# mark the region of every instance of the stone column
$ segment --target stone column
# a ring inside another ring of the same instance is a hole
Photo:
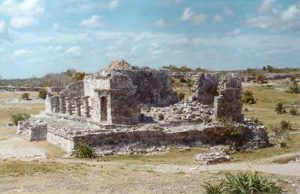
[[[68,115],[72,115],[73,114],[72,105],[72,99],[69,97],[67,97],[65,98],[66,102],[66,112]]]
[[[60,111],[60,105],[59,98],[60,97],[56,96],[51,98],[53,98],[53,109],[55,113],[59,113]]]
[[[85,97],[82,97],[83,104],[84,114],[85,117],[90,117],[90,110],[88,98],[90,97],[87,96],[83,96]]]
[[[53,94],[48,92],[46,96],[45,103],[45,112],[49,113],[53,113],[54,111],[54,103],[52,98],[53,96]]]
[[[60,95],[59,99],[60,107],[60,113],[65,114],[66,112],[66,105],[65,96],[61,95]]]
[[[77,116],[81,116],[81,98],[80,97],[76,97],[75,99],[74,97],[75,103],[75,113]]]

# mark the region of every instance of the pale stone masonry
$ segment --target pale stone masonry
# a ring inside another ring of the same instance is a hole
[[[237,77],[229,77],[227,81],[225,82],[224,87],[225,88],[220,91],[220,95],[215,97],[214,102],[214,119],[218,120],[223,119],[235,121],[239,122],[243,121],[244,118],[242,112],[242,107],[241,94],[242,86],[241,79]]]
[[[70,84],[62,91],[49,90],[45,103],[45,112],[38,115],[19,125],[17,133],[24,135],[30,141],[46,140],[58,146],[70,153],[76,146],[82,142],[96,148],[98,153],[103,154],[122,151],[129,152],[133,150],[148,150],[154,147],[181,146],[193,146],[197,147],[227,143],[224,134],[232,132],[218,120],[225,119],[237,121],[234,125],[245,128],[246,140],[244,144],[245,149],[252,147],[264,147],[268,145],[268,138],[264,128],[254,123],[244,121],[242,113],[241,92],[241,79],[234,77],[228,77],[221,91],[217,95],[218,78],[213,75],[201,75],[197,83],[197,90],[193,100],[178,102],[178,98],[171,86],[171,78],[169,70],[154,70],[146,67],[142,68],[129,65],[126,61],[115,61],[107,68],[93,74],[86,75],[84,80]]]
[[[193,99],[196,100],[202,104],[213,104],[214,100],[214,98],[217,94],[218,84],[218,77],[214,75],[205,74],[201,74],[198,79],[196,83],[196,91],[194,96]]]

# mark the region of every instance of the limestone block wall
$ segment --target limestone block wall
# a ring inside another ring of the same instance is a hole
[[[135,95],[138,100],[142,103],[151,106],[168,106],[175,103],[179,100],[177,95],[173,90],[171,84],[171,74],[169,70],[161,69],[163,70],[155,70],[147,68],[138,68],[130,70],[119,70],[128,76],[132,81],[135,86],[137,86],[137,90]]]
[[[18,125],[17,134],[21,134],[22,135],[29,141],[42,141],[46,140],[47,132],[47,124],[41,121],[37,121],[32,119],[30,119],[22,123],[21,123]]]
[[[209,75],[201,74],[198,79],[196,83],[196,91],[194,96],[193,99],[196,100],[202,104],[213,104],[214,100],[214,98],[217,94],[218,84],[218,77],[213,75]]]
[[[65,90],[64,88],[64,90],[60,92],[60,94],[66,97],[70,97],[74,98],[75,97],[79,97],[84,95],[84,85],[83,81],[79,81],[77,82],[72,83],[68,85],[67,86]]]
[[[243,121],[244,118],[242,112],[241,90],[242,87],[240,78],[235,77],[231,77],[226,81],[224,85],[224,89],[220,91],[220,95],[214,98],[214,118],[217,120],[223,119],[235,121],[239,122]]]

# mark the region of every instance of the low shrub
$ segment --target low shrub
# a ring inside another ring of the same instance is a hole
[[[28,97],[30,97],[29,93],[24,93],[21,95],[21,99],[24,100],[30,100],[30,98]]]
[[[95,150],[85,143],[81,143],[77,145],[74,150],[72,155],[76,157],[77,158],[83,159],[84,158],[89,158],[91,159],[96,157],[96,155]]]
[[[205,191],[206,194],[223,194],[225,189],[224,186],[223,182],[219,184],[214,185],[207,182],[206,182],[201,186],[204,187]]]
[[[277,114],[282,114],[286,113],[286,111],[282,103],[277,103],[276,107],[275,108],[275,112],[277,112]]]
[[[179,81],[181,82],[179,83],[187,83],[187,81],[184,77],[180,77]]]
[[[45,89],[43,89],[39,91],[38,96],[40,98],[44,100],[45,99],[46,99],[47,94],[47,90]]]
[[[232,173],[228,173],[225,175],[227,180],[226,179],[225,187],[227,192],[231,193],[248,194],[252,193],[253,194],[258,194],[262,193],[269,194],[277,194],[281,193],[281,188],[275,182],[270,180],[266,177],[260,176],[256,173],[249,173],[251,174],[245,173],[240,173],[236,175],[230,174]]]
[[[298,115],[298,113],[297,109],[293,108],[291,110],[290,108],[290,113],[293,117],[294,116]]]
[[[179,93],[178,96],[180,101],[184,100],[185,96],[185,94],[183,93]]]
[[[209,183],[205,183],[203,186],[206,194],[261,194],[278,194],[282,193],[282,191],[281,187],[277,185],[274,181],[270,180],[266,177],[260,176],[256,173],[240,173],[235,175],[230,173],[225,174],[226,180],[220,184],[214,185],[213,185]]]
[[[295,79],[294,81],[293,79],[292,84],[288,90],[288,92],[293,93],[298,93],[299,92],[299,88],[298,83]]]
[[[243,94],[242,99],[243,103],[250,104],[255,104],[256,102],[255,97],[254,99],[253,93],[252,91],[246,90]]]
[[[285,120],[282,120],[280,124],[281,129],[292,129],[292,126],[290,122]]]
[[[11,115],[11,122],[15,125],[19,125],[17,124],[21,121],[25,121],[29,119],[30,118],[30,114],[26,113],[18,113]]]

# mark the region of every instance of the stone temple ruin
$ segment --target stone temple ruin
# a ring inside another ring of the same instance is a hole
[[[190,101],[179,102],[177,95],[172,89],[171,80],[171,73],[165,69],[156,70],[145,67],[130,66],[126,61],[115,61],[107,68],[93,74],[85,76],[84,80],[70,84],[62,91],[57,92],[49,89],[45,103],[45,111],[20,124],[18,128],[18,133],[23,135],[30,141],[46,140],[61,147],[67,152],[71,152],[78,144],[83,142],[95,148],[99,154],[105,154],[113,152],[129,152],[133,151],[146,152],[171,146],[203,146],[227,143],[226,134],[232,132],[218,120],[227,120],[234,121],[236,126],[244,128],[243,132],[245,137],[244,147],[264,147],[268,145],[268,139],[263,126],[259,126],[249,121],[245,121],[242,113],[242,104],[240,99],[242,86],[239,77],[228,77],[223,86],[219,84],[218,78],[212,75],[200,75],[196,85],[196,92]],[[218,86],[220,89],[218,96],[217,92]]]

